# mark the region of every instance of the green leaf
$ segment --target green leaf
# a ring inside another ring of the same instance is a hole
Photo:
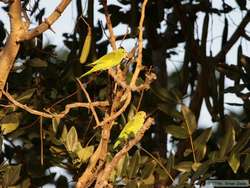
[[[57,118],[53,118],[52,121],[52,127],[55,134],[57,132],[60,121],[61,120]]]
[[[183,161],[181,162],[176,165],[175,166],[174,168],[179,171],[182,172],[190,172],[192,169],[193,162],[191,161]]]
[[[120,173],[121,178],[122,177],[126,177],[128,175],[128,171],[129,167],[128,169],[129,163],[129,155],[127,154],[126,153],[125,157],[122,167],[122,169]]]
[[[208,128],[202,131],[201,135],[198,136],[194,141],[194,145],[205,144],[208,142],[212,134],[212,128],[210,128],[212,127]]]
[[[185,172],[180,174],[179,179],[178,186],[182,187],[179,185],[183,185],[183,188],[184,188],[184,184],[188,181],[191,175],[191,172]],[[174,187],[176,188],[176,186]]]
[[[150,176],[146,177],[148,178],[143,179],[141,184],[140,184],[139,188],[150,188],[154,185],[155,181],[155,177],[151,172]]]
[[[211,161],[206,161],[202,163],[201,164],[197,169],[194,174],[193,173],[192,179],[195,179],[193,180],[200,178],[202,176],[204,176],[207,171],[208,171],[209,167],[212,163]]]
[[[126,162],[126,156],[128,155],[124,155],[119,161],[116,167],[116,175],[117,177],[121,177],[122,175],[124,163]]]
[[[140,157],[141,159],[140,152],[141,151],[137,150],[130,161],[129,166],[128,176],[130,179],[134,177],[136,177],[137,172],[138,172],[140,165],[139,167],[140,161]]]
[[[77,132],[75,128],[75,127],[72,126],[67,135],[66,144],[66,148],[69,152],[73,152],[77,150],[78,148],[78,137]]]
[[[12,113],[8,115],[3,118],[0,122],[1,131],[3,132],[3,135],[5,135],[14,131],[18,128],[20,121],[19,123],[20,119],[21,113]]]
[[[65,143],[67,138],[68,132],[67,128],[64,124],[63,129],[60,140],[64,143],[64,141]]]
[[[185,139],[189,137],[188,136],[186,130],[182,127],[174,125],[170,125],[166,127],[166,129],[167,133],[171,134],[173,137],[181,139]]]
[[[233,152],[230,154],[230,156],[228,162],[234,173],[236,174],[240,165],[239,155],[237,153]]]
[[[203,131],[196,139],[195,138],[193,145],[194,143],[194,148],[195,154],[197,161],[201,161],[205,156],[207,150],[207,146],[206,145],[212,134],[212,128],[208,128],[204,130]],[[185,157],[192,153],[192,150],[189,148],[187,148],[184,153],[184,155]]]
[[[151,176],[154,171],[154,170],[156,166],[156,162],[155,161],[151,161],[147,163],[146,163],[144,167],[141,172],[141,177],[142,179],[146,179],[150,176]]]
[[[4,186],[8,187],[9,186],[13,185],[17,182],[20,177],[21,166],[23,165],[20,164],[18,165],[8,166],[3,176],[3,182]]]
[[[192,166],[193,171],[197,171],[197,170],[201,165],[203,163],[195,162],[197,163],[193,163]]]
[[[131,103],[130,107],[127,118],[127,122],[130,122],[128,121],[132,120],[136,113],[136,107],[132,104]]]
[[[169,105],[166,103],[161,103],[157,105],[157,108],[161,111],[167,115],[171,116],[172,117],[181,118],[181,116],[180,112],[178,112],[175,108],[175,106],[171,107],[171,105]]]
[[[155,95],[160,99],[165,102],[172,104],[176,104],[178,103],[178,99],[180,94],[177,92],[179,91],[177,91],[173,89],[174,90],[169,90],[165,88],[161,87],[157,87],[153,86],[151,88],[154,94]]]
[[[245,158],[244,162],[243,163],[244,172],[247,173],[250,168],[250,153],[248,153]]]
[[[187,132],[188,132],[189,135],[193,135],[192,134],[196,129],[197,128],[196,119],[194,115],[189,108],[184,105],[183,106],[182,104],[181,109],[185,122],[186,127],[185,125],[185,127]]]
[[[32,58],[34,59],[30,59],[29,62],[30,66],[37,68],[44,68],[48,67],[48,62],[43,60],[39,58]]]
[[[138,188],[138,182],[135,180],[131,180],[130,182],[129,180],[125,187],[126,188]]]
[[[15,100],[20,102],[23,103],[30,99],[33,95],[36,89],[34,88],[30,89],[29,89],[21,93],[19,96],[15,97]]]
[[[220,139],[219,144],[219,149],[220,147],[219,153],[219,157],[222,158],[229,152],[231,151],[235,144],[235,131],[233,126],[234,122],[233,122],[234,120],[229,117],[226,117],[225,122],[225,123],[227,127],[227,129],[225,135]]]
[[[250,139],[250,129],[245,130],[240,136],[238,141],[237,139],[237,144],[234,146],[233,151],[237,153],[243,150],[248,143]]]
[[[94,151],[94,146],[92,145],[93,146],[89,146],[81,149],[77,151],[77,155],[81,162],[85,162],[90,158]]]
[[[26,188],[31,187],[31,181],[28,177],[27,179],[23,180],[21,184],[20,185],[21,188]]]

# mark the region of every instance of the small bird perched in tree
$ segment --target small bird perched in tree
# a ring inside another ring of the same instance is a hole
[[[85,73],[79,77],[79,79],[92,73],[98,71],[106,70],[113,67],[117,65],[126,57],[127,53],[125,49],[121,48],[119,48],[119,49],[109,53],[103,56],[94,62],[88,65],[89,66],[93,66],[93,68]]]
[[[130,136],[135,136],[137,133],[141,128],[142,127],[146,117],[146,113],[143,111],[138,111],[135,116],[126,124],[121,132],[118,137],[117,140],[114,145],[113,148],[114,149],[121,144],[122,141],[127,141]]]

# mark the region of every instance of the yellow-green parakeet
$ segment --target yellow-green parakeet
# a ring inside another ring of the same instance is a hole
[[[138,111],[133,118],[126,124],[121,132],[118,137],[117,140],[114,145],[113,148],[114,149],[119,145],[120,145],[122,140],[128,141],[129,136],[135,136],[140,129],[142,127],[146,117],[146,113],[143,111]]]
[[[78,78],[81,78],[92,73],[97,71],[106,70],[115,66],[119,64],[122,60],[122,59],[126,57],[127,53],[124,49],[120,48],[119,49],[111,52],[103,56],[94,62],[88,65],[89,66],[93,66],[93,68],[82,75]]]

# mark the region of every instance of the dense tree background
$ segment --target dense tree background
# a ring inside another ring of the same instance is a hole
[[[140,108],[155,119],[155,123],[146,133],[141,141],[141,147],[135,147],[120,161],[116,171],[112,172],[109,181],[115,187],[163,187],[171,185],[177,187],[191,187],[195,184],[203,185],[206,180],[213,177],[217,179],[249,179],[250,157],[250,127],[249,123],[250,115],[250,57],[248,57],[249,32],[245,29],[250,20],[250,13],[246,0],[240,1],[230,1],[220,0],[219,6],[214,6],[214,2],[207,0],[149,0],[147,5],[144,26],[143,70],[137,81],[145,80],[145,72],[149,71],[156,72],[157,80],[151,84],[150,89],[144,92],[133,92],[131,103],[125,112],[115,120],[117,125],[112,128],[108,155],[105,160],[111,160],[115,153],[112,146],[128,117],[140,103]],[[61,187],[69,187],[74,185],[87,167],[89,158],[98,144],[101,136],[100,128],[93,129],[95,122],[91,113],[88,109],[76,108],[59,121],[36,116],[13,105],[7,98],[3,97],[0,102],[1,148],[0,157],[1,163],[0,167],[1,181],[4,186],[17,185],[21,187],[39,187],[49,183]],[[92,40],[91,47],[87,62],[91,62],[107,53],[109,43],[106,23],[99,22],[95,26],[93,0],[89,0],[86,5],[80,0],[75,0],[77,16],[73,33],[64,33],[64,44],[68,51],[55,52],[56,46],[48,44],[44,45],[42,35],[33,40],[22,42],[16,61],[22,63],[18,66],[14,66],[8,78],[8,91],[18,101],[38,110],[48,110],[52,113],[61,112],[67,104],[88,101],[82,93],[75,79],[87,71],[88,67],[79,63],[79,58],[83,44],[88,32],[88,28],[81,16],[88,22],[92,30]],[[113,27],[117,27],[121,23],[127,26],[117,37],[117,46],[122,40],[133,39],[137,41],[142,1],[117,0],[119,4],[108,0],[108,9]],[[92,100],[107,100],[112,103],[112,92],[116,84],[106,71],[88,76],[82,80]],[[40,9],[39,4],[40,0],[33,1],[23,0],[22,5],[28,16],[34,18],[39,24],[44,18],[44,9]],[[71,150],[66,140],[73,137],[86,149],[82,158]],[[51,173],[49,169],[54,166],[58,166],[66,170],[73,179],[68,179],[62,175],[58,177],[55,173]],[[8,36],[4,22],[0,20],[0,47],[3,48]],[[196,122],[200,119],[210,119],[214,123],[207,128],[201,128]],[[241,103],[225,102],[224,98],[229,92],[239,99]],[[179,61],[172,62],[171,66],[177,66],[176,71],[167,71],[170,59],[177,56]],[[239,25],[234,25],[230,16],[238,11],[240,21]],[[227,55],[233,47],[238,49],[234,59],[228,59]],[[206,117],[200,116],[202,106],[207,109],[209,113]],[[221,32],[219,37],[210,35],[217,27]],[[241,111],[237,113],[229,112],[231,107],[237,106]],[[171,178],[176,179],[176,185],[172,184]],[[105,7],[97,11],[104,14]],[[8,12],[8,6],[4,5],[3,9]],[[190,108],[181,106],[183,103]],[[99,0],[100,5],[105,2]],[[127,74],[128,81],[131,74]],[[225,84],[225,80],[232,85]],[[12,131],[7,127],[14,127]],[[216,47],[212,46],[215,40]],[[103,115],[100,109],[99,116]],[[41,157],[41,144],[43,149]],[[222,23],[217,25],[212,23]]]

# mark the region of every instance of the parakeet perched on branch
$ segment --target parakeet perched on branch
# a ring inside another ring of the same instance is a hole
[[[146,113],[143,111],[138,111],[135,116],[126,124],[121,132],[118,137],[117,140],[114,145],[113,148],[114,149],[122,143],[120,142],[124,140],[127,141],[129,137],[130,136],[135,136],[137,133],[141,128],[142,127],[146,117]]]
[[[97,71],[106,70],[115,66],[119,64],[122,60],[122,59],[126,57],[127,53],[124,49],[120,48],[119,49],[109,53],[103,56],[94,62],[88,65],[89,66],[93,66],[93,68],[85,73],[79,77],[79,79],[85,76]]]

